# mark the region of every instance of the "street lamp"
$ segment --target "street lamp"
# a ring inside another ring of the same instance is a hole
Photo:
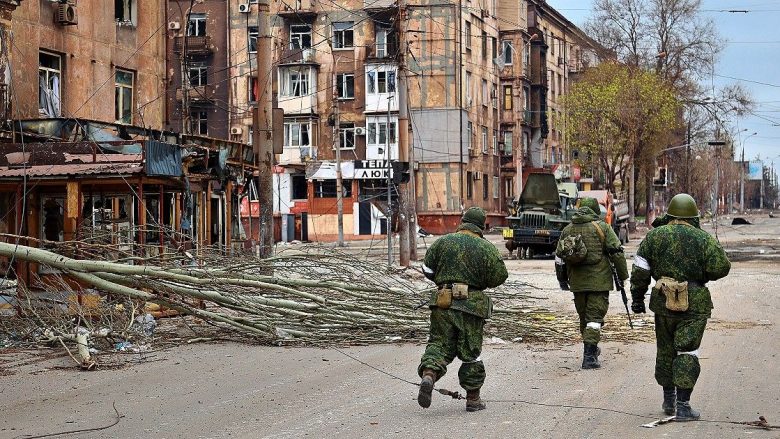
[[[744,157],[744,146],[747,139],[758,134],[755,132],[742,139],[741,144],[742,150],[741,155],[741,159],[740,163],[741,167],[740,195],[740,207],[743,214],[745,210],[744,197],[745,168]],[[746,131],[747,129],[742,130]]]

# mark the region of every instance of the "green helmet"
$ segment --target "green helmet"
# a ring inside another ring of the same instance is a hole
[[[694,198],[688,194],[682,193],[674,196],[671,200],[668,207],[667,214],[672,217],[679,218],[699,218],[699,212]]]
[[[598,201],[595,198],[588,197],[580,199],[579,204],[579,208],[586,207],[591,209],[596,215],[600,215],[600,209]]]
[[[475,225],[481,229],[485,229],[486,216],[486,212],[482,208],[476,207],[471,207],[464,212],[462,219],[462,223],[467,223]]]

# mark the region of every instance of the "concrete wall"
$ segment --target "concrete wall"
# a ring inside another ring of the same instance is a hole
[[[165,17],[164,2],[137,2],[135,25],[120,25],[115,22],[113,2],[107,8],[103,1],[80,1],[77,6],[78,24],[70,26],[57,25],[54,20],[58,3],[31,0],[23,2],[13,14],[12,28],[14,36],[10,58],[13,77],[15,118],[38,118],[38,62],[40,49],[60,54],[63,68],[61,94],[63,116],[85,118],[114,123],[114,67],[135,71],[133,124],[158,129],[163,128],[165,99],[161,98],[165,93]]]

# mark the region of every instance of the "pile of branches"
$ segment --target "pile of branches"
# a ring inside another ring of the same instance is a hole
[[[108,330],[71,331],[65,340],[70,340],[81,332],[92,334],[118,334],[125,339],[146,302],[191,316],[218,328],[227,328],[262,343],[312,345],[319,346],[425,340],[428,330],[427,302],[434,286],[414,270],[391,269],[381,262],[362,259],[321,246],[302,246],[281,251],[274,257],[261,259],[248,254],[225,256],[216,250],[182,251],[158,251],[156,257],[138,257],[139,251],[127,253],[103,243],[81,241],[66,248],[46,250],[13,243],[0,243],[0,255],[46,266],[58,272],[62,280],[54,284],[41,282],[49,292],[63,291],[69,294],[99,292],[103,302],[112,304],[100,312],[109,316]],[[546,309],[533,305],[532,286],[514,282],[489,293],[495,301],[494,313],[486,328],[487,335],[507,342],[517,341],[571,342],[577,338],[577,324],[569,317],[555,315]],[[39,325],[51,327],[51,317],[35,319]],[[32,310],[42,308],[29,302],[36,294],[29,292],[25,297]],[[118,309],[133,315],[115,316]],[[66,335],[63,329],[54,333],[60,338]],[[71,325],[84,326],[85,318]]]

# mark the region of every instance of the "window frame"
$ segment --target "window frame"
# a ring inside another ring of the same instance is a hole
[[[482,105],[486,107],[489,105],[489,95],[488,82],[486,79],[482,79]]]
[[[513,54],[512,41],[510,40],[501,40],[502,48],[502,55],[504,63],[507,67],[513,65],[513,58],[514,58]]]
[[[256,26],[248,26],[247,29],[248,53],[257,53],[258,42],[259,34],[259,28]]]
[[[313,26],[309,24],[290,24],[289,29],[289,44],[290,50],[301,50],[310,49],[312,46],[312,40]],[[306,47],[304,43],[308,35],[308,44]],[[307,31],[302,31],[303,27],[307,29]],[[299,28],[299,30],[294,30],[294,28]],[[298,46],[296,48],[296,41]]]
[[[333,50],[347,50],[355,48],[354,41],[354,24],[353,20],[348,22],[332,22],[332,37],[331,41]],[[346,43],[348,39],[349,44]]]
[[[384,95],[397,93],[397,71],[395,67],[385,66],[380,66],[376,68],[369,68],[366,72],[365,80],[366,84],[366,95]],[[380,91],[380,85],[384,84],[384,91]]]
[[[499,155],[498,135],[498,130],[494,128],[493,133],[493,147],[494,155]]]
[[[206,28],[207,20],[207,14],[203,13],[190,13],[188,16],[187,26],[185,32],[185,36],[201,37],[207,35],[207,26]]]
[[[489,152],[488,141],[488,129],[484,124],[481,128],[481,143],[482,153],[484,154],[488,154]]]
[[[115,68],[114,75],[115,79],[115,119],[117,123],[132,125],[134,117],[135,85],[135,77],[136,75],[134,71],[119,68]],[[129,120],[124,121],[124,101],[125,91],[129,89],[130,102],[129,107]],[[130,75],[130,84],[124,83],[120,83],[118,75],[121,73]],[[116,100],[117,96],[121,97],[119,101]]]
[[[309,66],[286,66],[280,68],[280,81],[279,96],[286,98],[299,98],[308,96],[313,93],[313,69]]]
[[[483,175],[482,179],[483,183],[483,200],[487,200],[489,197],[489,180],[487,176]]]
[[[348,123],[340,124],[339,129],[340,145],[339,149],[343,151],[344,150],[353,150],[356,148],[355,135],[355,123]],[[347,146],[350,142],[351,138],[351,146]]]
[[[513,102],[513,86],[510,84],[502,84],[502,109],[507,111],[511,111],[514,107]]]
[[[348,100],[355,99],[355,77],[354,73],[337,73],[336,78],[337,100]],[[350,78],[351,80],[351,95],[349,95],[349,90]]]
[[[499,188],[500,190],[500,180],[498,176],[493,176],[492,178],[493,182],[493,186],[492,191],[493,195],[493,199],[499,199],[500,193]]]
[[[366,146],[373,146],[384,147],[388,146],[388,140],[391,147],[398,144],[398,121],[397,116],[392,116],[390,120],[390,136],[388,139],[387,119],[385,116],[380,116],[373,118],[367,118],[366,123]],[[384,132],[385,140],[381,139]]]
[[[202,136],[208,136],[208,109],[204,108],[191,108],[190,111],[190,130],[192,134]],[[198,117],[192,117],[197,113]],[[197,122],[197,129],[198,130],[194,129]]]
[[[198,87],[208,85],[208,66],[204,63],[200,63],[196,64],[192,64],[188,66],[188,78],[190,86],[194,87]],[[193,83],[193,71],[198,71],[196,76],[197,80],[197,83]]]
[[[312,135],[312,125],[311,121],[290,120],[284,122],[283,135],[283,147],[289,149],[309,148],[313,146]],[[293,128],[297,126],[297,132],[298,144],[292,144],[293,136]],[[306,144],[302,142],[304,133],[304,131],[308,141]]]
[[[61,116],[62,106],[62,84],[63,56],[56,53],[43,50],[39,50],[38,79],[38,105],[39,113],[45,109],[41,107],[42,98],[41,93],[43,91],[40,86],[41,73],[45,73],[45,79],[46,91],[53,94],[54,91],[51,86],[52,78],[56,76],[58,80],[58,85],[57,96],[53,96],[56,100],[57,112],[56,117]],[[43,56],[56,58],[58,66],[57,69],[50,67],[44,67],[41,62]]]
[[[467,20],[466,20],[464,24],[464,40],[465,44],[464,47],[468,50],[466,51],[470,51],[471,47],[472,31],[471,26],[471,22]]]

